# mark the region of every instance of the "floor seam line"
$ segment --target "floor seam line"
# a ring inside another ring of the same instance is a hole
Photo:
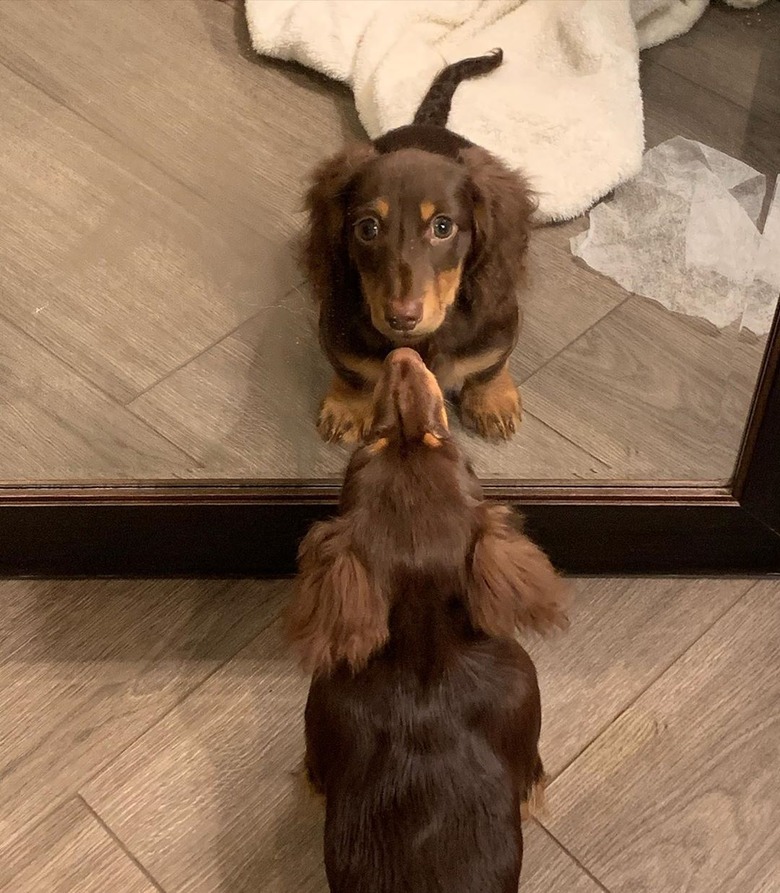
[[[75,798],[80,801],[84,807],[106,834],[151,884],[158,893],[165,893],[164,889],[154,876],[130,849],[112,828],[89,802],[82,793],[78,793]]]
[[[552,775],[549,784],[551,785],[563,776],[577,761],[600,738],[629,710],[637,703],[639,699],[655,685],[708,633],[731,611],[736,607],[761,580],[756,580],[751,582],[747,589],[742,593],[709,624],[677,655],[654,677],[604,726],[557,772]]]
[[[537,826],[547,835],[549,839],[565,853],[590,880],[604,893],[611,893],[608,887],[595,876],[592,871],[587,868],[580,859],[575,856],[541,821],[536,820]]]
[[[166,373],[162,377],[136,393],[132,398],[122,405],[132,412],[131,405],[137,400],[198,359],[233,335],[241,328],[275,305],[269,305],[269,307],[257,307],[247,317],[209,344]],[[307,280],[304,278],[283,292],[278,300],[282,301],[305,285]],[[136,417],[142,418],[135,413]]]
[[[579,333],[570,341],[556,351],[531,373],[520,379],[520,384],[525,385],[548,365],[581,339],[588,334],[610,316],[624,305],[627,301],[636,296],[634,293],[628,292],[622,300]],[[522,330],[521,329],[518,343],[522,345]]]
[[[14,75],[86,124],[129,152],[136,158],[153,168],[156,172],[198,198],[219,213],[220,206],[203,194],[192,185],[187,183],[172,172],[165,169],[156,161],[135,147],[123,141],[119,135],[113,133],[104,126],[93,121],[82,112],[75,108],[66,100],[53,94],[37,80],[32,80],[6,59],[0,59],[0,64]],[[268,239],[267,230],[258,228],[241,216],[231,212],[226,216],[261,238]],[[188,209],[174,196],[167,196],[175,205],[192,216],[192,209]]]
[[[78,790],[80,791],[89,786],[102,773],[134,746],[146,735],[166,719],[192,695],[205,685],[215,675],[250,646],[277,621],[280,615],[281,607],[253,636],[234,652],[216,665],[197,683],[178,697],[175,701],[148,726],[108,759],[81,781]],[[236,619],[236,624],[241,623],[240,619]],[[228,583],[232,581],[224,581]]]

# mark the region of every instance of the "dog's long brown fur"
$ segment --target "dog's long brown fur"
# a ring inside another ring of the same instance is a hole
[[[493,155],[443,127],[457,81],[492,70],[501,60],[500,53],[450,65],[438,76],[411,125],[394,130],[374,141],[350,146],[316,168],[306,197],[309,222],[303,262],[320,308],[320,340],[334,370],[334,384],[320,414],[319,430],[326,439],[359,441],[371,424],[365,403],[355,396],[373,389],[382,360],[395,346],[414,346],[447,390],[462,394],[462,421],[488,438],[510,437],[520,420],[521,400],[505,366],[519,332],[518,292],[521,285],[534,203],[526,183]]]
[[[537,796],[545,778],[537,747],[542,714],[534,665],[515,638],[518,628],[545,632],[566,626],[566,587],[542,552],[524,535],[517,517],[507,508],[485,502],[477,479],[449,435],[441,390],[414,350],[400,349],[389,355],[377,385],[370,441],[356,450],[347,469],[338,518],[315,525],[302,544],[297,590],[288,614],[288,631],[305,667],[314,673],[306,709],[306,764],[313,786],[326,796],[325,865],[332,893],[402,893],[443,890],[449,893],[516,893],[522,858],[521,807]]]

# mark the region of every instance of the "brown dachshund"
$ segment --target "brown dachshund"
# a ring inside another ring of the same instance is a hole
[[[349,147],[316,169],[307,197],[309,224],[304,256],[305,267],[320,309],[320,340],[336,375],[321,408],[318,428],[327,440],[358,441],[370,427],[371,398],[385,355],[402,344],[415,347],[446,391],[460,395],[461,421],[487,438],[508,438],[514,431],[522,413],[519,394],[506,366],[519,332],[518,290],[523,274],[533,203],[525,181],[488,152],[445,128],[453,93],[460,80],[493,70],[503,59],[500,50],[488,56],[465,60],[445,68],[436,78],[411,125],[395,129],[375,141]]]
[[[519,627],[543,632],[566,626],[565,587],[542,552],[521,532],[517,518],[508,508],[484,502],[479,482],[449,435],[442,394],[435,379],[413,350],[402,348],[389,354],[376,389],[373,426],[367,443],[356,450],[348,466],[338,518],[315,525],[302,543],[296,594],[288,612],[289,635],[313,676],[306,709],[306,765],[311,783],[326,799],[324,847],[326,873],[332,893],[516,893],[522,858],[521,808],[543,785],[543,767],[537,750],[541,718],[539,690],[533,662],[514,638]]]

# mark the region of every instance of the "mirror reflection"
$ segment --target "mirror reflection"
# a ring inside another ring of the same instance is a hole
[[[398,343],[417,348],[449,394],[449,422],[484,478],[547,481],[726,481],[731,477],[780,291],[780,90],[780,4],[747,10],[712,5],[679,36],[639,14],[599,23],[587,3],[563,25],[544,18],[525,33],[538,52],[523,52],[507,22],[439,23],[441,33],[411,31],[420,48],[413,64],[389,50],[374,59],[390,21],[365,21],[360,53],[346,42],[323,48],[316,22],[298,23],[297,64],[268,58],[291,50],[264,5],[216,2],[96,3],[0,3],[0,479],[9,482],[186,479],[318,479],[340,476],[352,442],[365,423],[365,407],[381,356]],[[478,59],[438,79],[442,64]]]

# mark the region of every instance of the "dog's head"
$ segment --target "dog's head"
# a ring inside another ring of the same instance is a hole
[[[306,256],[310,275],[319,298],[337,289],[346,269],[355,272],[373,327],[395,344],[411,344],[432,334],[441,326],[457,297],[464,276],[468,276],[492,254],[513,267],[522,263],[532,205],[523,181],[479,147],[467,148],[456,159],[412,148],[379,155],[369,144],[349,148],[317,169],[307,197],[310,225]],[[491,253],[491,242],[499,248]]]
[[[356,449],[347,468],[338,518],[315,525],[302,543],[297,591],[289,615],[289,631],[309,669],[325,672],[341,661],[358,670],[389,637],[389,615],[394,600],[412,588],[431,592],[431,597],[460,597],[475,629],[489,635],[512,637],[519,626],[544,631],[565,625],[564,586],[542,551],[523,534],[518,517],[507,507],[486,503],[477,476],[450,436],[443,397],[435,379],[414,350],[401,347],[388,356],[374,394],[374,424],[366,444]]]
[[[465,262],[474,238],[474,199],[465,167],[449,159],[412,148],[371,159],[355,179],[348,197],[346,210],[348,255],[359,274],[362,290],[375,328],[394,341],[411,340],[430,335],[439,327],[456,298]]]

